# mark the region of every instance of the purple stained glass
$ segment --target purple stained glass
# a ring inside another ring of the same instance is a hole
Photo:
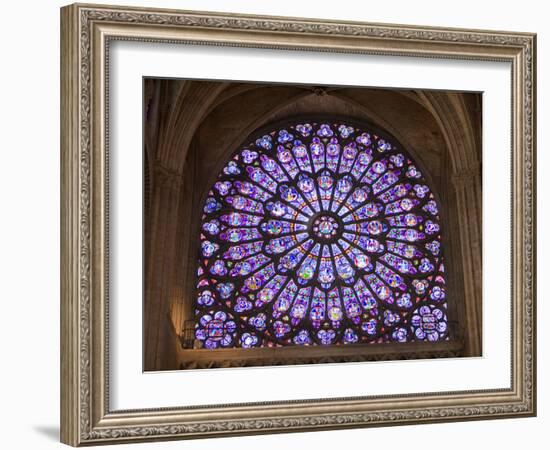
[[[196,323],[195,338],[199,345],[206,349],[349,344],[448,340],[447,315],[447,294],[441,238],[440,207],[418,165],[393,138],[342,121],[304,121],[259,134],[234,152],[205,197],[199,240],[199,262],[195,308]]]

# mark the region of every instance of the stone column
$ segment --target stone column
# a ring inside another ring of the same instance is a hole
[[[456,199],[457,221],[457,226],[460,244],[458,248],[462,267],[462,275],[464,302],[464,323],[465,355],[470,356],[481,355],[482,349],[482,246],[482,212],[481,175],[479,169],[468,169],[452,175],[452,182]]]
[[[167,170],[157,163],[154,168],[154,180],[151,189],[151,208],[145,223],[146,253],[145,257],[144,328],[144,343],[145,347],[144,370],[155,370],[161,367],[172,366],[171,361],[174,357],[172,349],[174,344],[166,341],[170,336],[169,330],[170,324],[168,319],[173,288],[173,280],[177,254],[176,250],[178,221],[181,192],[182,179],[180,174]]]

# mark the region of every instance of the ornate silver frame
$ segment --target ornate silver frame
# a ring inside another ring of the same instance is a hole
[[[532,416],[536,414],[535,251],[535,66],[536,38],[534,34],[332,21],[74,4],[61,9],[61,127],[62,242],[61,255],[62,328],[61,333],[61,441],[74,446],[149,440],[191,438],[464,420]],[[215,45],[445,58],[506,61],[512,65],[512,248],[512,383],[509,389],[414,394],[399,396],[315,400],[153,410],[111,411],[109,407],[108,383],[108,304],[105,293],[108,284],[107,255],[107,139],[108,135],[106,102],[109,43],[113,40],[127,40],[207,44]]]

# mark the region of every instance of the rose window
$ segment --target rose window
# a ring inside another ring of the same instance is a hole
[[[195,337],[200,346],[211,349],[229,347],[267,347],[297,345],[326,345],[447,340],[446,293],[438,204],[426,180],[410,155],[391,138],[341,121],[319,122],[312,121],[293,124],[261,134],[236,151],[222,169],[204,202],[200,236]]]

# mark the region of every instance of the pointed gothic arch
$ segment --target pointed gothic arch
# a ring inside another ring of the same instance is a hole
[[[155,80],[155,84],[175,84],[153,92],[150,110],[157,118],[145,134],[154,138],[151,144],[148,191],[150,195],[145,218],[146,251],[145,284],[145,370],[155,370],[196,367],[348,361],[445,356],[476,356],[481,354],[480,324],[481,314],[479,264],[481,260],[480,233],[480,171],[475,162],[479,159],[480,144],[475,135],[480,126],[471,103],[471,94],[439,93],[436,108],[431,93],[338,87],[321,88],[297,85],[263,85],[174,80]],[[246,137],[255,131],[270,132],[279,125],[288,125],[289,118],[312,119],[318,114],[331,115],[355,127],[370,130],[387,128],[400,142],[388,136],[390,140],[408,151],[417,164],[440,208],[441,244],[445,252],[445,279],[449,300],[446,312],[449,339],[435,342],[412,341],[405,343],[388,342],[384,345],[289,345],[277,348],[276,352],[268,348],[218,348],[216,352],[206,349],[188,350],[196,346],[195,334],[196,264],[200,249],[196,244],[201,228],[200,211],[211,187],[233,152],[251,140]],[[201,117],[195,116],[194,121],[182,121],[181,109],[187,102],[188,89],[175,86],[187,83],[210,84],[200,90],[203,100]]]

